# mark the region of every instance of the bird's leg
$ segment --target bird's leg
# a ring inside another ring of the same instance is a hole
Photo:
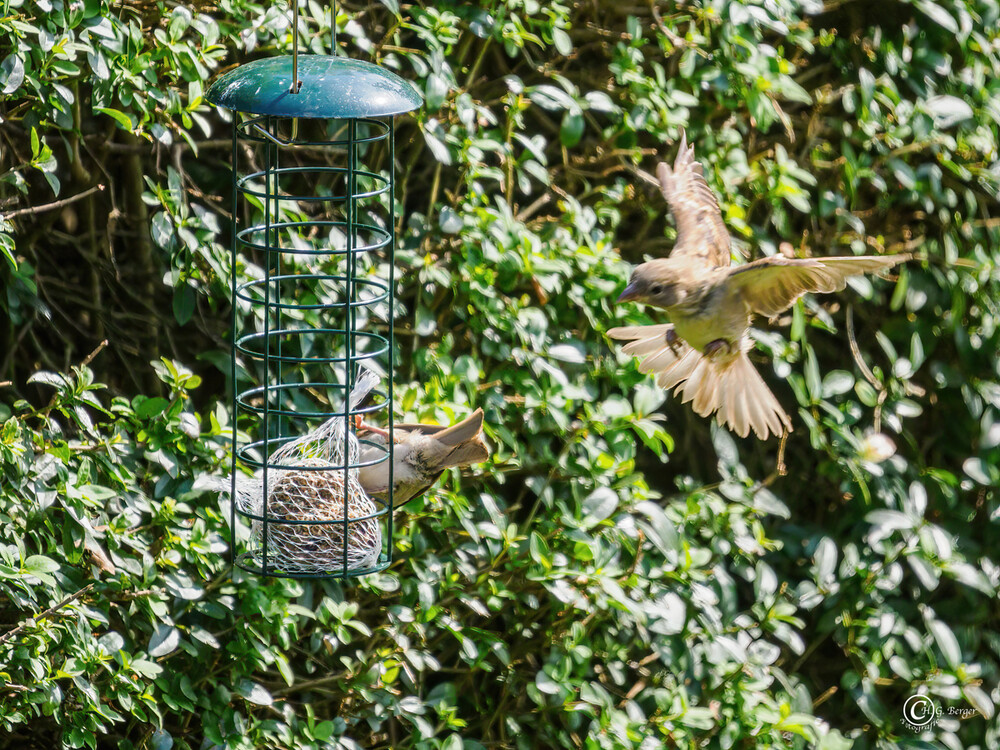
[[[389,437],[389,433],[388,431],[370,424],[363,421],[361,414],[357,415],[354,415],[354,423],[357,431],[367,431],[380,436],[388,441]]]
[[[678,345],[677,345],[680,339],[673,327],[667,329],[665,336],[665,342],[675,356],[680,358],[680,353]]]
[[[727,353],[732,352],[732,347],[728,341],[724,339],[717,339],[708,343],[703,350],[703,354],[707,356],[712,356],[725,349]]]

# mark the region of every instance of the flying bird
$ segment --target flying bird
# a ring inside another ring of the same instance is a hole
[[[447,468],[464,466],[485,461],[491,454],[482,436],[483,420],[483,409],[478,409],[469,416],[451,427],[423,424],[395,424],[393,428],[393,506],[398,507],[420,495],[430,487]],[[389,439],[388,431],[358,420],[356,433],[362,445],[360,460],[363,464],[374,460],[383,455]],[[366,492],[373,497],[386,501],[390,479],[388,460],[359,468],[359,479]]]
[[[751,344],[748,334],[753,314],[775,317],[807,292],[826,293],[842,290],[850,276],[887,269],[910,258],[909,254],[792,259],[771,256],[738,266],[730,266],[730,240],[716,199],[704,178],[702,168],[683,134],[673,169],[665,161],[656,168],[662,192],[677,227],[677,239],[670,256],[637,265],[617,302],[640,302],[666,310],[671,323],[613,328],[606,333],[610,338],[627,342],[622,351],[640,358],[639,370],[655,374],[657,384],[677,394],[701,416],[715,415],[718,422],[744,438],[752,430],[760,439],[792,431],[792,422],[747,357]]]

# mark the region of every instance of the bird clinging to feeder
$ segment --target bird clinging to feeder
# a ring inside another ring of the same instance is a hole
[[[449,468],[465,466],[486,461],[491,453],[482,436],[483,420],[483,409],[476,409],[471,415],[451,426],[420,424],[395,424],[394,429],[393,471],[391,481],[393,506],[398,507],[421,495]],[[380,448],[388,443],[390,433],[359,420],[358,437],[363,440],[361,454],[360,483],[372,497],[383,499],[389,498],[390,475],[387,462],[366,465],[366,460],[377,456]]]

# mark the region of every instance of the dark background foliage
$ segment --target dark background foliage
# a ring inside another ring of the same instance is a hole
[[[227,568],[227,504],[195,480],[228,470],[229,124],[202,99],[209,78],[233,64],[289,51],[288,9],[233,0],[217,5],[6,0],[0,19],[0,243],[6,317],[0,330],[0,743],[10,747],[637,747],[995,747],[999,648],[997,540],[1000,442],[996,259],[1000,90],[996,3],[972,0],[638,3],[457,2],[338,4],[336,19],[342,52],[392,68],[421,88],[427,106],[398,122],[398,292],[404,313],[396,375],[401,418],[448,422],[477,405],[485,409],[495,459],[470,476],[455,475],[398,514],[397,560],[387,572],[345,584],[257,580]],[[602,334],[611,325],[651,320],[641,309],[612,306],[632,263],[668,252],[674,235],[657,188],[644,177],[673,152],[685,127],[742,256],[911,252],[917,256],[889,280],[859,280],[841,295],[806,299],[757,334],[756,362],[796,422],[778,476],[776,443],[735,439],[660,392]],[[330,7],[302,6],[302,44],[314,53],[330,50]],[[902,703],[916,692],[930,696],[944,715],[922,734],[902,725]]]

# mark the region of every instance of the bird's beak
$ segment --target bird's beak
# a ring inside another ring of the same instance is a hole
[[[634,282],[630,281],[616,301],[618,303],[637,300],[639,298],[638,285]]]

